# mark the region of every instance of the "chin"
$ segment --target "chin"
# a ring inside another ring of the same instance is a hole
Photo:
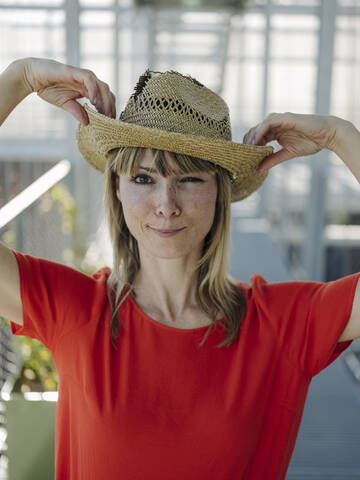
[[[191,245],[187,245],[187,247],[180,243],[179,245],[165,245],[160,243],[155,245],[155,242],[148,243],[150,244],[140,246],[140,248],[145,250],[148,254],[156,258],[171,259],[175,259],[184,257],[194,253],[195,248]]]
[[[152,250],[148,252],[153,256],[153,257],[167,259],[173,259],[180,258],[185,256],[190,253],[188,252],[182,252],[176,251],[170,252],[172,251],[167,252],[163,250],[165,249],[161,249],[161,251],[156,251]]]

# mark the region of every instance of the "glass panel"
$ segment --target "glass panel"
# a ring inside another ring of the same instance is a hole
[[[1,10],[0,23],[0,69],[5,68],[10,62],[16,59],[28,56],[42,56],[54,58],[61,60],[65,56],[64,47],[64,29],[65,15],[63,11],[54,11],[40,10],[36,11],[26,10]]]
[[[80,14],[80,27],[86,27],[113,26],[115,22],[115,14],[110,11],[85,11]]]
[[[340,8],[343,7],[355,7],[359,8],[359,1],[357,0],[337,0],[338,5]]]
[[[219,42],[219,37],[210,33],[206,34],[207,33],[179,33],[161,32],[156,36],[157,46],[157,53],[161,55],[171,54],[180,55],[212,55],[217,47]]]
[[[61,62],[65,62],[65,31],[64,27],[65,15],[64,11],[59,11],[20,9],[1,9],[0,22],[0,71],[4,69],[14,60],[31,56],[51,58]],[[64,112],[44,101],[35,95],[30,95],[13,111],[0,130],[0,137],[5,138],[13,138],[17,137],[26,138],[64,138],[66,125]]]
[[[337,30],[335,38],[335,53],[336,57],[333,67],[333,76],[331,106],[331,113],[342,118],[349,120],[358,126],[360,122],[360,93],[358,88],[360,79],[360,19],[352,16],[341,16],[337,18],[336,26],[342,31]]]
[[[79,4],[84,7],[100,7],[98,6],[104,7],[108,7],[115,4],[115,0],[79,0]]]
[[[197,24],[217,24],[223,22],[227,18],[227,14],[219,12],[197,12],[181,12],[180,16],[173,11],[172,15],[177,15],[178,20],[185,23],[190,24],[194,23]],[[171,15],[172,12],[166,12],[165,15]]]
[[[272,0],[273,5],[295,6],[293,7],[310,6],[320,6],[321,4],[321,0]]]
[[[269,103],[268,107],[269,111],[293,111],[296,113],[309,113],[314,110],[315,102],[316,76],[316,65],[305,63],[293,65],[288,62],[274,61],[270,63],[269,74],[269,81],[268,85]]]
[[[258,58],[263,56],[265,48],[265,38],[262,32],[255,32],[245,31],[243,32],[237,31],[231,33],[229,41],[229,55],[239,58],[247,57],[253,57]]]
[[[115,93],[114,61],[113,57],[115,44],[115,15],[113,12],[91,11],[85,11],[80,14],[80,23],[81,29],[80,33],[81,57],[81,67],[90,69],[97,75],[99,79],[109,84],[111,90]]]
[[[90,55],[85,55],[82,57],[81,66],[82,68],[86,68],[92,70],[100,80],[108,84],[110,88],[114,93],[114,61],[110,58],[106,59],[94,58]]]
[[[119,113],[125,108],[125,105],[133,91],[138,78],[147,68],[142,67],[137,70],[138,74],[136,78],[133,78],[132,72],[133,64],[131,60],[123,59],[119,68],[119,95],[120,109],[117,117],[119,117]]]
[[[320,26],[320,22],[318,17],[314,15],[303,15],[297,14],[287,15],[279,14],[271,15],[270,22],[271,27],[277,29],[282,29],[298,31],[305,30],[317,30]]]
[[[22,6],[29,6],[29,4],[33,5],[34,6],[55,7],[60,7],[64,5],[65,1],[63,0],[30,0],[32,1],[26,0],[0,0],[0,6],[3,5]]]
[[[336,26],[338,29],[342,29],[349,30],[353,28],[357,29],[358,34],[360,30],[360,20],[359,16],[340,16],[339,14],[336,19]],[[360,3],[358,7],[359,9],[359,14],[360,16]]]
[[[101,57],[102,55],[112,53],[114,48],[114,29],[98,29],[92,28],[91,30],[87,29],[81,32],[81,44],[84,51],[88,54],[99,54]]]
[[[301,58],[316,59],[318,52],[318,35],[309,32],[305,33],[293,33],[271,32],[270,37],[271,46],[270,53],[272,59],[284,57],[288,57],[292,59]]]
[[[342,60],[346,59],[350,60],[354,58],[356,51],[360,51],[360,27],[357,35],[356,32],[337,32],[335,44],[335,57]]]
[[[262,62],[241,62],[241,63],[227,67],[224,96],[228,101],[232,125],[236,124],[242,129],[241,134],[243,136],[246,130],[260,121],[262,108],[263,74],[264,67]]]
[[[261,14],[246,13],[246,11],[242,14],[233,16],[232,21],[234,27],[245,27],[249,29],[264,29],[266,25],[265,15]]]

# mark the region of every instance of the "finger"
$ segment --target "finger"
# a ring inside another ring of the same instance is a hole
[[[69,100],[63,104],[61,108],[73,115],[75,119],[85,126],[89,125],[89,119],[87,114],[84,108],[75,100]]]
[[[254,144],[258,146],[264,146],[268,143],[274,140],[280,141],[279,140],[279,135],[282,131],[279,129],[272,129],[268,131],[260,138],[258,140],[254,139]]]
[[[262,145],[265,140],[267,143],[277,139],[280,133],[290,129],[295,128],[295,124],[292,120],[294,115],[290,112],[286,112],[284,113],[271,113],[266,117],[264,121],[257,126],[252,139],[252,143],[255,145]]]
[[[266,136],[271,137],[270,133],[275,131],[275,129],[281,125],[281,121],[279,118],[279,114],[275,113],[270,113],[263,121],[256,126],[251,137],[249,139],[250,143],[254,145],[258,145],[262,144]],[[272,137],[269,141],[276,139],[272,135]]]
[[[116,118],[116,98],[114,94],[110,90],[111,106],[111,118]]]
[[[291,154],[288,150],[284,149],[282,149],[277,152],[265,158],[265,159],[260,165],[258,168],[258,172],[262,173],[268,170],[278,164],[282,163],[291,159],[295,157],[295,155]]]
[[[254,145],[261,145],[275,139],[274,132],[274,130],[272,130],[272,125],[271,125],[267,123],[262,123],[264,124],[260,124],[258,129],[254,132],[251,141]]]
[[[75,81],[83,85],[83,89],[85,90],[85,97],[88,98],[93,105],[97,105],[97,96],[99,96],[97,78],[95,74],[91,71],[86,69],[81,69],[72,67],[72,76]]]
[[[243,140],[243,144],[251,144],[251,140],[258,125],[254,127],[253,127],[244,135]]]
[[[97,108],[99,112],[107,116],[114,118],[116,117],[115,99],[115,95],[111,91],[109,85],[97,79],[98,89],[100,93],[101,105],[97,104]]]

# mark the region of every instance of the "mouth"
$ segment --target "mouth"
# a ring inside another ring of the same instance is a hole
[[[175,234],[183,230],[185,227],[178,229],[156,229],[152,227],[148,227],[152,230],[159,235],[164,236],[170,236]]]
[[[178,229],[158,229],[151,227],[149,227],[153,230],[155,230],[162,233],[173,233],[181,230],[185,227]]]

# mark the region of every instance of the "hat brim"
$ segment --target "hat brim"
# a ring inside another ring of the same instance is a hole
[[[265,147],[242,144],[225,140],[171,132],[132,124],[108,117],[94,110],[85,104],[85,109],[89,118],[89,124],[85,126],[79,123],[76,134],[77,142],[80,153],[87,162],[100,172],[104,173],[109,151],[124,146],[151,148],[184,154],[212,162],[226,169],[236,178],[232,185],[232,202],[238,201],[247,197],[261,186],[269,172],[259,173],[257,169],[260,163],[268,156],[273,153],[273,147],[269,146]]]

